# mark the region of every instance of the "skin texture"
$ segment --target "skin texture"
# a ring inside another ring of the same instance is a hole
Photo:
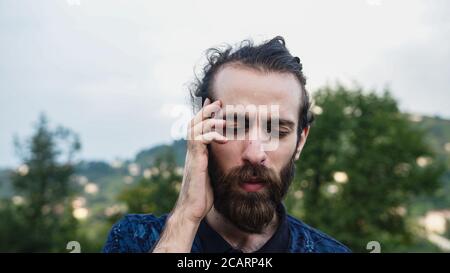
[[[215,76],[213,84],[213,104],[207,99],[202,110],[193,118],[189,131],[185,170],[179,198],[167,222],[164,230],[153,252],[189,252],[194,238],[201,220],[205,218],[211,226],[226,240],[233,246],[245,252],[252,252],[263,246],[270,238],[276,230],[279,221],[275,215],[271,223],[259,234],[252,234],[241,231],[214,209],[213,204],[213,193],[208,172],[208,159],[209,153],[213,154],[219,168],[225,173],[234,167],[243,165],[246,161],[253,164],[260,164],[279,173],[292,157],[298,160],[308,135],[309,128],[304,128],[297,146],[297,136],[298,116],[301,98],[301,86],[295,76],[289,73],[269,72],[261,71],[238,64],[227,64],[220,69]],[[231,125],[220,119],[211,119],[212,113],[221,115],[225,105],[250,105],[279,105],[279,116],[280,120],[290,121],[290,126],[281,122],[279,131],[287,134],[280,137],[277,149],[268,152],[262,149],[263,140],[257,132],[263,132],[260,124],[255,124],[248,130],[248,134],[255,134],[256,139],[235,140],[227,139],[213,129]]]

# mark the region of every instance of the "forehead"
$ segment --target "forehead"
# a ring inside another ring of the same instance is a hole
[[[301,85],[292,73],[269,72],[261,71],[241,65],[227,65],[218,71],[214,78],[213,89],[214,97],[221,100],[223,105],[255,105],[257,106],[264,105],[268,106],[273,105],[279,105],[279,113],[281,118],[291,119],[292,121],[297,122],[300,104],[301,94]]]

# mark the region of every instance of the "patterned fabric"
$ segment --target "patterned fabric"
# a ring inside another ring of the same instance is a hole
[[[128,214],[115,224],[112,228],[103,249],[103,253],[145,253],[150,251],[159,238],[164,226],[168,214],[158,217],[151,214]],[[351,252],[349,248],[336,240],[325,234],[288,215],[287,218],[290,233],[289,252],[294,253],[344,253]],[[191,251],[193,253],[199,253],[204,252],[197,232]]]

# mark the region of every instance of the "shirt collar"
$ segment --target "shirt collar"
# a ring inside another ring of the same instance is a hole
[[[279,224],[275,232],[269,240],[258,250],[254,253],[265,253],[288,252],[290,241],[290,234],[288,222],[287,220],[285,207],[281,204],[277,209],[277,213],[279,218]],[[205,217],[201,222],[199,227],[198,234],[203,251],[209,253],[242,253],[242,251],[234,248],[218,233],[208,224]]]

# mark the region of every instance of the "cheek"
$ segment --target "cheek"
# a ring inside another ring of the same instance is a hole
[[[296,150],[296,138],[295,136],[293,137],[289,137],[289,139],[280,140],[279,144],[278,149],[274,150],[275,151],[268,152],[268,156],[275,167],[277,171],[279,171],[290,161]]]
[[[215,158],[217,163],[223,170],[227,170],[231,168],[240,164],[239,159],[240,161],[240,150],[241,152],[239,141],[228,141],[228,143],[222,144],[215,143],[211,143],[211,151]]]
[[[296,151],[297,147],[297,133],[293,133],[289,135],[289,137],[284,141],[282,141],[283,152],[287,154],[289,158],[287,159],[289,159],[293,156]]]

